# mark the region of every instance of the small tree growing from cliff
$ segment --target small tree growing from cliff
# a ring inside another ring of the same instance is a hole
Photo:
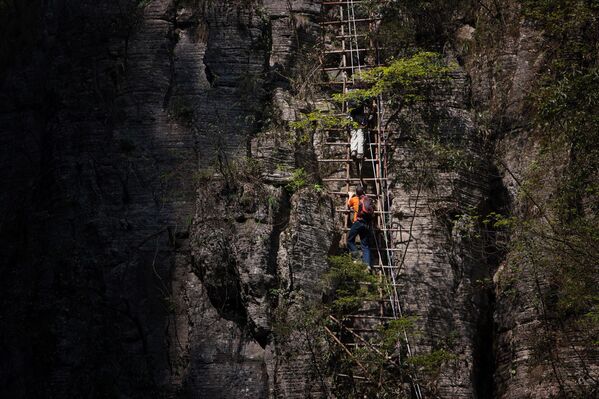
[[[432,52],[420,51],[411,56],[391,60],[390,65],[377,67],[359,74],[358,79],[370,86],[366,88],[353,90],[346,93],[335,94],[333,98],[338,102],[359,103],[374,99],[382,95],[396,114],[404,108],[429,99],[435,89],[440,90],[440,84],[447,80],[450,73],[453,69],[451,65],[447,65],[439,54]]]
[[[307,350],[310,355],[315,375],[332,395],[349,399],[366,397],[389,398],[410,398],[410,381],[418,376],[420,384],[430,392],[434,392],[439,373],[454,357],[446,346],[407,358],[404,332],[416,333],[415,318],[408,317],[391,320],[381,325],[368,336],[364,337],[355,332],[351,324],[351,315],[355,314],[367,303],[375,303],[382,293],[387,292],[390,288],[384,281],[369,272],[364,264],[355,262],[348,256],[334,256],[329,258],[330,271],[322,279],[325,301],[289,311],[286,300],[279,304],[274,329],[275,340],[290,349],[289,356],[295,356]],[[352,346],[345,343],[352,340],[360,345]],[[324,376],[333,376],[332,381]]]

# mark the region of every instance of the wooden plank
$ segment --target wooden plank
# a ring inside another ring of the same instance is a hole
[[[322,130],[326,131],[345,131],[348,129],[346,128],[327,128]],[[371,132],[379,132],[379,129],[367,129]]]
[[[382,18],[358,18],[360,19],[355,19],[336,21],[325,21],[320,23],[321,26],[337,25],[351,23],[361,23],[374,22],[382,20]]]
[[[328,192],[329,194],[334,195],[344,196],[348,196],[349,192],[349,191],[344,192],[342,191],[331,191],[333,192]],[[365,194],[368,196],[372,198],[375,198],[379,196],[376,194]]]
[[[354,212],[348,209],[340,208],[335,208],[336,212]],[[387,211],[374,211],[376,215],[377,214],[391,214],[391,212]],[[401,231],[407,231],[406,229],[402,229]]]
[[[376,48],[357,48],[359,49],[355,49],[347,50],[349,49],[330,50],[326,50],[325,49],[324,54],[341,54],[351,52],[359,52],[364,51],[362,52],[371,51],[376,51],[380,49]]]
[[[331,67],[326,67],[322,68],[323,71],[328,72],[332,71],[353,70],[354,72],[358,72],[361,70],[367,70],[375,68],[375,66],[363,65],[359,67],[357,66],[351,66]]]
[[[386,180],[392,183],[392,179],[372,178],[323,178],[322,181],[325,182],[344,182],[348,181],[353,182],[369,181],[382,180]]]
[[[334,38],[341,39],[349,38],[362,37],[367,37],[370,35],[368,34],[357,34],[347,35],[344,34],[340,35],[334,36]]]
[[[329,5],[354,5],[364,3],[368,3],[372,4],[373,2],[370,0],[355,0],[351,1],[325,1],[317,2],[317,4],[328,6]],[[383,1],[378,3],[383,4]]]
[[[349,146],[352,144],[349,142],[326,142],[322,144],[324,145],[337,146]],[[374,142],[372,143],[366,143],[366,145],[372,146],[379,145],[379,144],[384,146],[387,143],[382,143]]]
[[[332,163],[343,163],[350,162],[348,163],[361,161],[364,162],[379,162],[379,160],[377,159],[365,158],[361,160],[353,159],[320,159],[316,160],[319,162],[328,163],[334,162]]]

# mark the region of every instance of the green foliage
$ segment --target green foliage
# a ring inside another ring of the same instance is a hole
[[[599,298],[597,294],[599,254],[596,244],[599,240],[599,194],[597,182],[599,178],[599,151],[596,144],[599,140],[599,59],[596,45],[599,32],[599,2],[595,0],[521,0],[522,15],[542,30],[547,42],[546,65],[529,97],[535,129],[540,145],[536,159],[530,166],[520,188],[520,201],[531,209],[520,216],[513,226],[516,238],[512,243],[513,255],[510,260],[522,270],[533,270],[538,279],[548,282],[551,290],[538,290],[537,295],[546,314],[556,318],[561,324],[552,326],[551,320],[545,320],[546,328],[559,331],[562,324],[572,322],[584,324],[590,343],[596,340],[599,324],[592,315],[599,305]]]
[[[439,49],[451,39],[455,31],[454,23],[456,9],[467,15],[472,2],[471,0],[447,0],[443,1],[433,0],[406,0],[404,1],[396,1],[378,2],[383,18],[375,38],[385,50],[384,53],[393,55],[413,53],[417,49]]]
[[[396,159],[394,162],[396,173],[396,180],[408,190],[421,189],[425,189],[432,190],[436,188],[439,181],[439,172],[469,171],[473,169],[476,163],[471,153],[458,143],[445,142],[431,130],[422,133],[409,142],[410,149],[412,150],[409,158],[404,160],[400,165]]]
[[[579,320],[578,324],[579,328],[583,331],[588,331],[589,341],[593,346],[599,346],[599,298],[594,298],[594,304],[592,308]]]
[[[490,212],[482,219],[482,223],[487,226],[497,229],[504,229],[504,228],[508,229],[513,226],[517,222],[517,218],[513,217],[508,217],[504,215],[500,214],[496,212]]]
[[[542,27],[546,29],[546,33],[553,36],[569,33],[592,22],[594,14],[599,10],[599,1],[595,0],[521,0],[522,14],[526,17],[536,22]]]
[[[248,157],[244,157],[234,160],[230,165],[229,169],[230,169],[229,173],[234,180],[242,182],[246,182],[261,183],[261,178],[264,171],[264,167],[262,162],[256,158]]]
[[[307,351],[311,354],[312,365],[316,374],[322,376],[342,374],[360,374],[368,380],[366,384],[349,384],[347,379],[334,380],[329,388],[336,397],[351,398],[373,397],[382,398],[408,398],[410,382],[416,374],[420,384],[429,392],[435,392],[437,379],[441,371],[454,356],[446,347],[409,358],[406,352],[405,333],[413,337],[417,331],[415,317],[404,317],[388,321],[363,338],[359,347],[341,347],[338,340],[345,336],[351,338],[347,324],[351,318],[345,317],[361,310],[366,301],[376,299],[389,288],[380,280],[382,276],[372,275],[363,263],[353,261],[349,255],[328,257],[330,269],[323,279],[327,299],[324,304],[318,303],[297,307],[281,289],[272,290],[271,296],[278,296],[279,303],[273,324],[273,333],[278,344],[285,349],[281,356],[292,357]]]
[[[340,116],[318,110],[306,114],[302,114],[299,120],[290,123],[290,127],[297,130],[320,130],[329,128],[344,127],[357,127],[357,123],[353,122],[350,118]]]
[[[268,204],[270,212],[273,214],[275,214],[279,211],[280,207],[280,199],[275,196],[271,195],[269,195],[267,199]]]
[[[285,187],[288,192],[294,193],[304,187],[308,184],[309,176],[303,168],[298,168],[294,170],[293,169],[291,179]]]
[[[193,177],[193,181],[197,184],[195,185],[204,184],[210,181],[214,177],[215,171],[211,168],[204,168],[194,172]]]
[[[395,352],[399,342],[404,342],[405,344],[404,334],[413,335],[416,329],[416,325],[417,317],[402,317],[397,319],[389,321],[386,325],[381,327],[380,331],[382,335],[381,339],[382,349],[390,353]]]
[[[339,102],[363,102],[383,94],[389,99],[407,105],[425,100],[429,91],[442,80],[447,77],[452,68],[444,63],[440,55],[436,53],[422,51],[408,57],[392,60],[388,66],[383,66],[364,72],[359,75],[360,80],[370,84],[369,88],[353,90],[345,94],[334,94],[334,99]]]
[[[279,299],[277,298],[285,292],[282,289],[278,288],[270,288],[267,293],[267,296],[274,300]]]
[[[365,264],[361,262],[354,262],[350,255],[336,256],[329,257],[330,270],[325,276],[325,280],[332,291],[334,299],[330,305],[333,313],[339,316],[353,313],[359,310],[365,300],[376,298],[378,283],[376,277],[369,272]]]
[[[333,113],[335,111],[327,112],[317,110],[307,113],[303,113],[297,121],[290,122],[289,126],[296,132],[295,143],[306,144],[310,142],[311,138],[311,133],[318,130],[322,130],[332,128],[352,126],[357,125],[350,118],[338,116]]]
[[[409,364],[415,367],[420,373],[436,379],[441,372],[443,367],[449,362],[456,359],[456,355],[444,349],[438,349],[428,353],[415,355],[407,360]]]
[[[439,178],[439,172],[473,171],[476,164],[471,152],[459,141],[465,139],[447,137],[446,127],[437,122],[442,120],[442,116],[427,108],[425,103],[429,102],[434,91],[442,91],[454,67],[445,63],[439,54],[432,52],[420,51],[411,56],[394,60],[387,66],[378,67],[359,75],[359,79],[368,84],[368,88],[358,89],[342,94],[333,95],[337,102],[362,103],[369,101],[378,96],[383,95],[388,107],[393,111],[388,121],[398,124],[404,138],[409,138],[410,157],[394,158],[391,165],[399,183],[409,190],[435,189]],[[421,116],[421,124],[409,119],[415,115]]]
[[[554,205],[563,220],[572,221],[581,216],[582,208],[578,204],[597,193],[597,178],[599,174],[599,152],[595,144],[599,141],[599,68],[593,67],[585,71],[565,74],[560,80],[546,85],[540,89],[535,100],[537,107],[537,129],[542,132],[543,150],[549,157],[553,157],[567,147],[571,153],[569,167],[564,175],[558,195],[555,199]],[[595,211],[599,210],[596,206]]]
[[[144,8],[153,0],[136,0],[138,8]]]

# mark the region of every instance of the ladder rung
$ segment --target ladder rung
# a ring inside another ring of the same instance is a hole
[[[407,234],[409,233],[409,229],[398,230],[400,229],[384,229],[374,228],[375,233],[376,232],[381,232],[390,231],[403,232]],[[394,251],[402,251],[405,249],[401,248],[391,248],[381,247],[380,250],[382,252],[389,251],[393,252]],[[407,244],[411,241],[410,240],[406,240],[402,241],[394,240],[394,243],[399,245],[403,245]],[[342,229],[345,233],[346,232],[350,231],[350,228],[344,228]]]
[[[369,2],[371,2],[367,0],[352,0],[351,2],[349,1],[324,1],[318,2],[318,4],[323,5],[352,5]]]
[[[358,161],[359,160],[349,159],[318,159],[318,162],[323,162],[327,163],[327,162],[331,163],[335,162],[342,163],[349,163]],[[360,161],[367,162],[379,162],[379,160],[377,159],[369,158],[365,158]]]
[[[379,21],[382,19],[380,18],[359,18],[357,19],[340,20],[336,21],[328,21],[322,22],[319,24],[323,26],[330,25],[335,25],[349,23],[355,23],[372,22]]]
[[[380,330],[369,328],[351,328],[347,327],[350,329],[354,332],[359,333],[376,333],[374,332],[380,333]]]
[[[356,375],[351,376],[346,374],[341,374],[339,373],[335,376],[346,378],[354,379],[365,380],[365,381],[368,380],[367,378],[362,376]]]
[[[336,195],[344,196],[348,196],[348,192],[340,191],[331,191],[333,192],[329,192],[329,194]],[[365,194],[369,197],[376,198],[379,196],[376,194]]]
[[[370,299],[367,298],[362,300],[363,303],[389,303],[393,302],[391,300],[387,298],[384,298]]]
[[[390,320],[395,320],[396,318],[388,316],[368,315],[352,314],[354,315],[348,315],[344,316],[344,320],[346,318],[371,319]]]
[[[395,252],[402,252],[406,250],[403,248],[391,248],[379,247],[378,251],[379,250],[381,252],[388,252],[386,251]],[[394,240],[395,244],[403,245],[408,244],[411,242],[409,241],[395,241]],[[372,248],[373,251],[376,248]]]
[[[359,347],[362,347],[367,346],[363,343],[359,343],[351,342],[349,343],[344,344],[347,346]],[[380,345],[382,344],[378,344],[370,343],[369,346],[378,347],[382,346]]]
[[[379,283],[375,284],[368,282],[358,282],[358,284],[363,285],[371,286],[372,285],[379,285]],[[402,285],[396,283],[395,284],[391,283],[390,283],[386,284],[385,285],[398,287]]]
[[[322,81],[315,84],[323,86],[337,85],[341,86],[344,85],[354,87],[368,87],[371,85],[359,81],[353,82],[349,80],[345,82],[335,81],[324,82]]]
[[[349,34],[345,35],[337,35],[333,37],[337,39],[342,39],[360,37],[367,37],[370,35],[368,34]]]
[[[325,142],[324,145],[335,146],[350,146],[350,143],[348,142]],[[373,143],[367,143],[367,145],[372,146],[377,146],[379,145],[383,146],[387,145],[384,143],[375,142]]]
[[[390,182],[393,180],[388,178],[387,179],[381,178],[361,178],[363,179],[357,178],[323,178],[322,181],[325,182],[351,182],[372,181],[382,181],[386,180],[386,181]]]
[[[330,50],[326,50],[325,49],[324,54],[341,54],[357,52],[374,51],[378,50],[378,48],[359,48],[357,49],[350,49]]]
[[[375,228],[375,231],[382,232],[386,232],[384,231],[391,232],[403,232],[407,234],[409,233],[409,229],[383,229]],[[350,212],[341,211],[337,210],[337,212],[342,213],[348,213]],[[350,231],[350,228],[344,228],[343,231]],[[375,211],[375,213],[383,213],[379,211]],[[389,248],[389,250],[393,250],[395,249]],[[404,243],[406,242],[402,242],[400,243]],[[382,247],[381,250],[383,250]],[[384,249],[387,250],[387,248]]]
[[[329,131],[346,131],[346,128],[327,128],[325,129],[322,130]],[[369,131],[374,132],[379,132],[379,129],[375,128],[371,129],[368,129]]]
[[[335,208],[336,212],[343,213],[348,213],[353,212],[352,210],[341,208]],[[385,211],[374,211],[376,215],[377,214],[390,214],[393,212]],[[402,231],[407,231],[406,229],[402,229]],[[389,230],[388,228],[387,230]]]
[[[389,251],[392,252],[402,252],[406,249],[402,248],[380,248],[380,251],[383,252]],[[409,244],[409,241],[397,241],[396,239],[395,243],[397,244],[406,245],[404,244]]]
[[[323,68],[323,71],[327,72],[331,71],[350,70],[355,70],[353,71],[364,69],[372,69],[376,67],[374,66],[367,65],[363,65],[358,68],[357,66],[351,67],[353,66],[349,66],[333,67]]]
[[[340,113],[332,113],[326,114],[334,117],[349,117],[349,114],[348,113],[344,113],[338,112]]]

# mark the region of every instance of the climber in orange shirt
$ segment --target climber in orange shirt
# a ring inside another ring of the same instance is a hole
[[[359,254],[355,242],[356,237],[359,235],[362,252],[362,259],[370,269],[370,253],[369,242],[370,230],[369,226],[372,209],[365,210],[366,212],[360,209],[360,204],[364,205],[364,201],[370,202],[366,197],[363,187],[358,184],[355,195],[350,192],[347,204],[348,208],[353,211],[353,223],[349,232],[347,240],[347,246],[352,255],[352,257],[357,258]]]

